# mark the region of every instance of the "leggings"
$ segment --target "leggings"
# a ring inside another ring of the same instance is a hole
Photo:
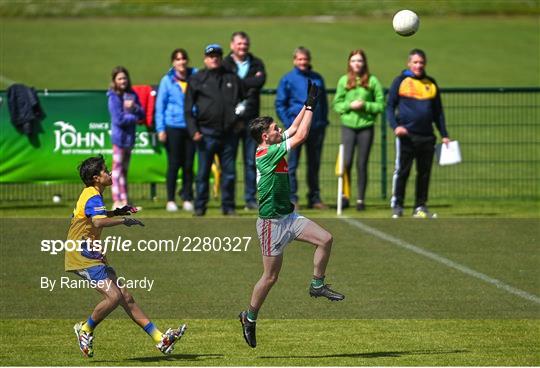
[[[113,144],[112,182],[112,197],[114,202],[125,202],[127,205],[128,199],[128,188],[127,179],[128,171],[131,155],[131,148],[123,148]]]
[[[195,151],[195,146],[187,130],[187,129],[166,127],[167,140],[166,145],[168,157],[167,180],[167,201],[174,201],[177,184],[178,174],[179,169],[182,168],[182,187],[180,194],[183,201],[193,201],[193,166]]]
[[[351,178],[350,174],[352,165],[355,146],[358,145],[357,160],[357,173],[358,177],[357,184],[357,192],[358,200],[364,201],[368,178],[367,166],[374,135],[374,126],[360,129],[355,129],[344,126],[342,126],[342,142],[344,146],[344,168],[349,174],[349,182]]]

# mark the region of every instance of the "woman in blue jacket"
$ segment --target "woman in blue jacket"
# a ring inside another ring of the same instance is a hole
[[[111,136],[113,148],[112,175],[112,195],[114,203],[114,208],[120,208],[128,204],[128,191],[127,178],[132,149],[135,143],[135,132],[137,122],[145,117],[145,113],[136,94],[131,87],[131,83],[129,74],[126,68],[119,66],[112,70],[110,87],[107,93],[108,99],[108,106],[111,117],[112,132]]]
[[[179,48],[173,51],[171,55],[172,67],[165,76],[161,79],[157,96],[155,108],[156,131],[158,132],[158,139],[166,145],[168,157],[167,182],[167,211],[178,211],[175,199],[176,186],[178,175],[178,170],[182,167],[182,187],[180,194],[183,201],[183,209],[187,211],[193,211],[193,165],[195,150],[195,146],[188,132],[184,114],[184,100],[188,78],[197,70],[188,66],[189,59],[186,50]]]

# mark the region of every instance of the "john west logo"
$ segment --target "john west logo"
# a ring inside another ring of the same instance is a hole
[[[54,152],[60,152],[64,154],[112,154],[112,148],[110,126],[110,122],[89,122],[87,131],[80,131],[74,126],[68,122],[62,121],[58,121],[53,124],[55,127],[54,133],[55,141]],[[155,134],[151,132],[144,131],[142,132],[137,132],[135,146],[133,153],[138,154],[153,154],[155,150],[151,149],[158,143]]]

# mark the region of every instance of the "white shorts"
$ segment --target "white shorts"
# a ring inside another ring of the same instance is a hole
[[[277,256],[283,253],[285,247],[291,242],[301,235],[303,230],[310,220],[294,212],[286,216],[278,219],[266,219],[258,218],[256,223],[257,231],[260,242],[262,254],[265,256]]]

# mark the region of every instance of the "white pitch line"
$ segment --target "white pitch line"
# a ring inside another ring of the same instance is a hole
[[[0,83],[4,84],[5,85],[9,86],[13,84],[17,83],[17,82],[13,80],[2,75],[0,75]]]
[[[433,252],[429,251],[383,232],[354,219],[344,217],[343,220],[353,226],[367,233],[405,249],[433,260],[449,267],[493,285],[510,293],[537,304],[540,304],[540,297],[509,285],[499,280],[448,259]]]

